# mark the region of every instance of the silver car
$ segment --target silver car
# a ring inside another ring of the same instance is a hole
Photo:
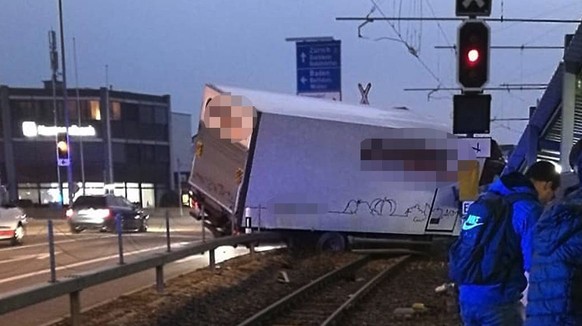
[[[27,223],[27,217],[23,210],[15,205],[9,203],[6,190],[2,187],[0,187],[0,241],[9,241],[13,245],[21,245],[25,236],[25,231]]]

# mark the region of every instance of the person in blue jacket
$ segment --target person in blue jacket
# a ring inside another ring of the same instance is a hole
[[[531,326],[560,325],[582,325],[582,188],[579,183],[577,187],[561,200],[553,205],[543,214],[535,228],[532,263],[528,299],[528,304],[526,310],[526,325]],[[570,164],[580,181],[582,181],[582,141],[578,141],[570,153]]]
[[[519,326],[523,324],[524,314],[524,308],[520,300],[527,285],[527,280],[524,272],[529,271],[530,267],[532,230],[543,211],[545,205],[554,199],[556,191],[560,184],[560,176],[551,162],[541,161],[532,165],[525,174],[514,172],[505,175],[493,182],[487,191],[493,191],[505,196],[516,193],[528,193],[532,195],[527,199],[516,201],[513,205],[512,225],[521,245],[521,254],[523,258],[523,266],[515,265],[520,269],[508,274],[515,275],[504,283],[493,285],[459,284],[459,303],[463,322],[465,326],[480,325]]]

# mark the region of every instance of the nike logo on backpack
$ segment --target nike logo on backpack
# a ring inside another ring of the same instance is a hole
[[[480,217],[478,216],[473,215],[469,215],[467,219],[464,223],[462,227],[462,230],[469,230],[482,225],[485,223],[479,223]]]

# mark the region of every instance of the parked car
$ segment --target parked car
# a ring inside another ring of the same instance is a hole
[[[122,230],[129,230],[141,232],[146,232],[148,227],[147,222],[149,215],[145,214],[143,210],[123,197],[111,195],[93,195],[89,196],[81,196],[77,198],[66,212],[67,219],[71,232],[78,233],[87,229],[95,229],[108,232],[114,232],[117,230],[116,221],[117,216],[121,218]]]
[[[26,215],[22,209],[13,204],[9,203],[6,190],[0,186],[0,241],[9,241],[13,245],[21,245],[25,236],[27,221]]]

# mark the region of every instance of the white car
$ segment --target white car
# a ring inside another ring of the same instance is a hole
[[[13,205],[5,204],[0,207],[0,240],[10,241],[12,245],[18,245],[22,244],[25,234],[25,230],[27,222],[26,214],[19,208]]]

